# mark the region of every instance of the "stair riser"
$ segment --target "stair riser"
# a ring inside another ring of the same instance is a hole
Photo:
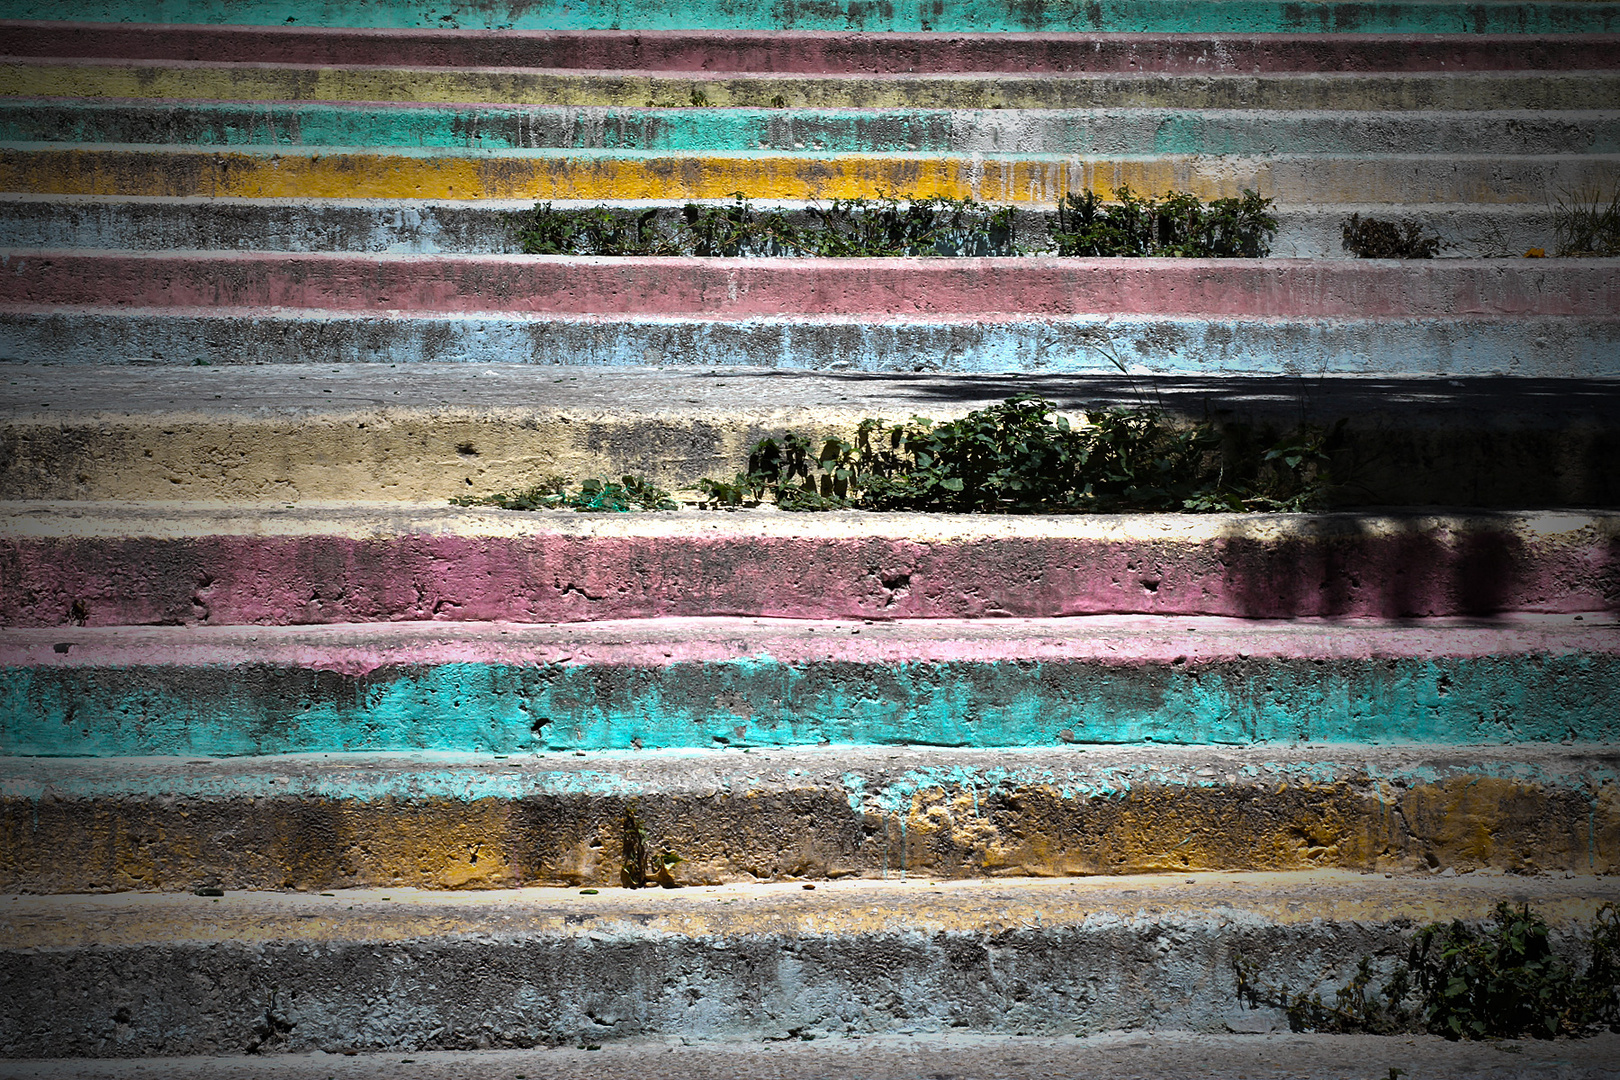
[[[1217,75],[1111,74],[1039,75],[1015,74],[839,76],[736,74],[669,75],[658,73],[368,67],[186,65],[112,60],[67,62],[44,59],[0,61],[0,96],[34,98],[184,99],[194,101],[453,103],[626,108],[690,108],[697,90],[710,108],[1033,109],[1132,107],[1301,110],[1566,110],[1614,108],[1620,72],[1347,74]],[[700,122],[723,123],[721,115],[698,113]]]
[[[1172,109],[1104,112],[883,110],[874,113],[795,110],[594,109],[511,107],[424,108],[413,106],[209,104],[186,107],[27,99],[0,102],[0,141],[145,144],[276,145],[290,148],[415,146],[475,150],[566,148],[697,153],[810,150],[819,154],[888,152],[1261,155],[1268,154],[1620,154],[1620,114],[1588,112],[1440,113],[1228,113],[1214,116]]]
[[[1309,261],[1019,258],[1003,260],[733,259],[470,256],[373,257],[282,253],[234,253],[202,256],[69,251],[11,254],[0,282],[0,303],[153,307],[281,307],[335,311],[490,312],[680,315],[735,319],[784,315],[969,316],[1124,314],[1339,317],[1496,315],[1609,317],[1620,310],[1620,268],[1610,260],[1441,260],[1400,263],[1382,260]]]
[[[98,200],[90,197],[34,197],[0,200],[0,233],[12,249],[29,247],[143,250],[188,249],[419,254],[499,254],[519,251],[513,211],[528,211],[531,203],[435,203],[412,200],[380,204],[318,201],[175,199]],[[1277,208],[1278,231],[1270,243],[1271,254],[1278,257],[1350,258],[1342,245],[1342,228],[1352,212],[1367,217],[1413,219],[1444,240],[1441,257],[1517,256],[1534,247],[1555,253],[1559,237],[1550,207],[1525,205],[1467,206],[1432,204]],[[1021,244],[1046,241],[1053,214],[1019,207],[1013,219]],[[796,206],[782,211],[792,222],[811,224],[810,214]],[[558,209],[592,206],[558,203]]]
[[[1285,1023],[1280,1010],[1244,1005],[1234,967],[1241,956],[1266,985],[1331,994],[1363,956],[1403,956],[1413,926],[1458,918],[1473,923],[1490,917],[1492,896],[1484,885],[1455,881],[1438,896],[1384,883],[1389,896],[1257,876],[1191,886],[1158,878],[1129,888],[1116,885],[826,886],[814,896],[798,891],[576,895],[468,896],[442,901],[396,893],[303,897],[28,900],[7,907],[14,944],[0,955],[0,976],[17,989],[0,1006],[1,1053],[32,1056],[387,1050],[398,1053],[462,1046],[595,1045],[622,1038],[787,1040],[901,1031],[1044,1032],[1072,1034],[1133,1028],[1214,1032],[1271,1030]],[[1551,922],[1557,948],[1568,951],[1600,902],[1587,893],[1519,884]],[[573,1061],[578,1075],[645,1075],[650,1061],[667,1070],[672,1056],[662,1044],[636,1070],[615,1071],[611,1051],[581,1065],[568,1050],[531,1062],[530,1076]],[[894,1070],[870,1073],[872,1043],[860,1042],[859,1075],[914,1075],[918,1043],[900,1050]],[[383,1062],[316,1058],[307,1075],[354,1075]],[[1268,1039],[1253,1070],[1287,1057],[1286,1047]],[[487,1075],[524,1064],[484,1058],[469,1070]],[[783,1069],[783,1047],[758,1057],[760,1072]],[[1024,1058],[1033,1044],[1027,1038],[995,1052]],[[235,1062],[210,1062],[188,1075],[215,1075]],[[813,1064],[793,1076],[831,1075]],[[258,1057],[253,1072],[283,1064]],[[742,1050],[720,1049],[733,1066]],[[1560,1048],[1561,1063],[1582,1048]],[[702,1075],[738,1075],[733,1067]]]
[[[1336,319],[1182,319],[1145,316],[1074,316],[1032,321],[867,321],[860,319],[563,318],[456,315],[413,317],[193,309],[181,312],[0,308],[0,357],[32,364],[383,364],[470,363],[622,368],[652,365],[702,365],[833,371],[998,373],[1035,371],[1117,376],[1116,358],[1137,376],[1292,375],[1591,377],[1620,375],[1620,318],[1553,317]]]
[[[1527,4],[1491,2],[1333,2],[1302,6],[1289,0],[1191,0],[1166,7],[1160,0],[1113,0],[1087,5],[1031,5],[1013,0],[919,0],[878,6],[862,3],[742,8],[725,0],[674,0],[634,10],[634,28],[643,31],[678,29],[987,32],[1052,31],[1186,33],[1613,33],[1620,30],[1620,5],[1596,0]],[[521,8],[485,0],[466,3],[447,15],[441,4],[408,0],[94,0],[71,10],[76,21],[116,23],[243,23],[270,26],[280,25],[457,29],[618,30],[627,15],[621,4],[610,0],[567,4],[547,3]],[[0,18],[22,20],[62,18],[63,9],[41,0],[9,0],[0,7]]]
[[[1093,187],[1106,197],[1123,184],[1143,194],[1183,189],[1206,199],[1237,197],[1247,188],[1292,204],[1552,204],[1561,193],[1610,188],[1618,159],[1613,154],[1543,158],[1458,155],[1353,157],[1290,155],[1230,159],[1189,156],[1127,157],[1115,160],[1046,156],[988,158],[909,154],[825,157],[771,154],[712,156],[596,151],[509,151],[460,156],[448,151],[311,154],[306,151],[112,148],[66,149],[38,143],[0,150],[0,190],[19,193],[92,196],[392,199],[645,200],[726,200],[739,190],[761,201],[938,196],[1051,207],[1067,192]]]
[[[529,763],[456,768],[417,761],[392,768],[334,767],[326,756],[295,764],[116,766],[8,760],[0,820],[9,856],[0,883],[7,892],[177,891],[211,883],[229,889],[324,889],[353,887],[490,888],[540,884],[617,885],[622,862],[624,813],[633,810],[653,851],[679,854],[678,879],[691,885],[779,877],[1069,875],[1232,870],[1422,872],[1445,869],[1602,874],[1620,871],[1620,789],[1612,753],[1553,756],[1493,746],[1427,759],[1357,748],[1343,759],[1300,757],[1273,763],[1254,753],[1156,749],[1126,764],[1101,751],[1005,752],[1000,764],[938,756],[909,769],[837,753],[819,768],[792,769],[775,755],[726,754],[724,767],[692,757],[562,759],[567,771]]]
[[[384,535],[9,537],[0,542],[10,577],[1,621],[11,626],[176,624],[306,624],[432,619],[558,622],[673,616],[741,615],[825,618],[1045,617],[1116,612],[1264,617],[1333,616],[1407,617],[1521,611],[1602,611],[1616,608],[1617,539],[1605,530],[1539,538],[1485,529],[1449,534],[1419,530],[1406,535],[1167,538],[937,538],[925,543],[871,536],[744,536],[570,535],[516,518],[526,536]]]
[[[1609,36],[1549,37],[1461,35],[1429,35],[1401,38],[1347,34],[1301,34],[1283,38],[1225,35],[1195,39],[1181,34],[863,34],[743,31],[599,31],[595,32],[359,30],[289,26],[169,26],[35,22],[5,26],[12,56],[136,58],[227,63],[474,67],[526,67],[653,71],[842,74],[1108,72],[1222,73],[1525,70],[1595,70],[1612,67],[1620,38]]]
[[[1166,627],[1170,645],[1082,623],[1067,633],[1100,637],[1097,653],[1058,639],[884,644],[883,627],[825,623],[767,639],[725,623],[709,632],[741,638],[725,659],[703,640],[671,640],[662,647],[596,644],[582,631],[548,630],[538,644],[515,648],[479,626],[442,631],[475,642],[399,648],[382,635],[363,645],[311,642],[279,649],[268,635],[211,649],[165,631],[120,636],[138,647],[123,652],[94,631],[66,628],[0,643],[0,745],[10,755],[177,756],[435,750],[509,754],[550,750],[876,744],[1006,747],[1150,742],[1240,744],[1282,742],[1462,743],[1620,740],[1620,723],[1604,702],[1620,680],[1620,639],[1613,630],[1576,624],[1546,636],[1435,630],[1404,643],[1388,633],[1347,635],[1324,656],[1321,627],[1251,640],[1206,624]],[[1475,656],[1424,655],[1449,648],[1482,648]]]

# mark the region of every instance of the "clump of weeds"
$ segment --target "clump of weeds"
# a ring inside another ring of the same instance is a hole
[[[452,504],[463,506],[488,506],[504,509],[531,511],[554,509],[570,509],[583,512],[625,512],[637,510],[673,510],[679,508],[668,493],[641,476],[625,475],[615,482],[591,478],[572,486],[567,477],[556,476],[548,477],[527,488],[484,495],[451,498]]]
[[[699,481],[707,507],[747,506],[769,498],[783,510],[865,509],[973,513],[1060,513],[1141,510],[1307,511],[1322,506],[1330,481],[1331,441],[1338,433],[1305,428],[1268,440],[1236,425],[1222,429],[1213,424],[1175,425],[1156,409],[1110,409],[1088,414],[1081,425],[1058,413],[1053,401],[1023,394],[949,422],[918,417],[899,425],[868,418],[857,426],[852,441],[834,437],[816,442],[796,433],[759,441],[750,455],[748,471],[730,478]]]
[[[1620,187],[1606,203],[1596,187],[1561,195],[1553,211],[1555,231],[1558,239],[1558,255],[1568,257],[1611,257],[1620,255]]]
[[[1439,236],[1427,233],[1423,225],[1415,219],[1391,221],[1369,217],[1364,219],[1357,213],[1344,224],[1341,231],[1343,248],[1359,258],[1408,259],[1433,259],[1444,243]]]
[[[1107,257],[1158,256],[1205,258],[1258,258],[1269,254],[1269,240],[1278,230],[1272,200],[1246,189],[1240,198],[1223,198],[1206,203],[1190,193],[1170,191],[1161,198],[1142,197],[1123,184],[1108,203],[1091,190],[1065,195],[1049,230],[1052,243],[1059,256]]]
[[[1580,1037],[1606,1030],[1620,1033],[1620,908],[1609,902],[1598,909],[1585,935],[1585,958],[1562,956],[1555,950],[1546,920],[1526,904],[1516,907],[1498,903],[1490,921],[1476,928],[1457,920],[1425,926],[1412,937],[1405,958],[1395,963],[1387,980],[1375,989],[1372,957],[1362,957],[1354,977],[1327,1004],[1321,996],[1268,987],[1257,978],[1254,965],[1241,955],[1236,961],[1239,996],[1249,1005],[1282,1008],[1293,1031],[1386,1034],[1421,1030],[1455,1040]]]

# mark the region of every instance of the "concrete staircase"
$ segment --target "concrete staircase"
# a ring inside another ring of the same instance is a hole
[[[977,3],[746,9],[716,0],[644,9],[194,0],[54,6],[2,0],[0,200],[0,838],[0,1057],[40,1059],[594,1046],[605,1041],[1089,1035],[1136,1028],[1255,1034],[1286,1025],[1237,995],[1237,957],[1275,985],[1332,992],[1368,953],[1390,963],[1413,926],[1527,900],[1566,934],[1620,892],[1620,512],[1620,268],[1613,259],[1519,258],[1554,243],[1555,200],[1620,183],[1620,4]],[[952,416],[1029,389],[1071,410],[1153,401],[1173,414],[1283,424],[1342,420],[1354,481],[1325,515],[966,516],[769,511],[526,514],[448,504],[547,475],[644,474],[672,489],[736,469],[761,435],[846,430],[862,417]],[[969,196],[1016,206],[1028,238],[1063,191],[1134,189],[1275,196],[1282,228],[1267,260],[567,258],[517,254],[510,213],[542,200],[643,206],[748,193],[772,205],[876,194]],[[1354,261],[1338,245],[1340,224],[1353,213],[1418,218],[1452,245],[1431,262]],[[671,889],[620,887],[642,846],[654,871],[669,852]],[[1599,1069],[1614,1044],[1568,1052]]]

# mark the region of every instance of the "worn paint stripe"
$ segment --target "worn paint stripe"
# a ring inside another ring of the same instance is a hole
[[[250,525],[260,535],[213,532],[215,514],[165,524],[156,537],[136,519],[112,527],[124,537],[99,535],[93,510],[12,521],[0,546],[11,575],[0,620],[11,626],[182,624],[308,624],[437,619],[567,622],[670,616],[739,615],[820,618],[1048,617],[1123,612],[1271,617],[1402,617],[1523,611],[1590,612],[1615,610],[1616,523],[1608,516],[1454,519],[1390,518],[1382,529],[1355,515],[1198,519],[1165,535],[1131,515],[1099,518],[1084,528],[1062,518],[1035,533],[1039,518],[1004,523],[988,534],[953,536],[952,516],[901,515],[773,522],[782,515],[715,518],[695,511],[605,523],[570,514],[469,513],[468,526],[486,520],[495,532],[465,527],[455,511],[409,508],[396,516],[376,509],[349,522],[296,512],[256,511]],[[214,442],[216,460],[235,452]]]
[[[1096,110],[700,110],[493,106],[449,107],[213,103],[192,105],[22,99],[0,102],[0,141],[165,144],[512,149],[551,148],[709,152],[798,151],[817,153],[928,152],[989,153],[1163,154],[1370,153],[1620,154],[1620,112],[1434,112],[1370,115],[1360,112],[1183,111],[1170,109]]]
[[[219,756],[351,751],[451,750],[508,753],[548,750],[819,745],[1051,746],[1081,743],[1321,743],[1590,742],[1620,739],[1620,722],[1602,702],[1620,679],[1620,630],[1613,622],[1561,620],[1493,627],[1281,624],[1094,618],[1058,622],[883,624],[664,619],[570,628],[479,624],[306,629],[82,629],[0,633],[0,754],[62,756]]]
[[[10,58],[0,63],[0,95],[25,97],[271,101],[343,101],[641,107],[653,105],[688,107],[699,91],[706,106],[821,108],[1070,108],[1123,107],[1402,110],[1570,109],[1615,107],[1620,98],[1620,74],[1614,71],[1477,73],[1427,72],[1393,74],[1335,73],[1260,75],[1069,74],[853,75],[744,74],[729,72],[676,75],[639,71],[585,72],[562,70],[239,64]]]
[[[240,767],[130,759],[122,763],[9,759],[0,788],[0,825],[9,853],[0,885],[10,891],[175,890],[205,879],[229,888],[313,889],[393,884],[430,888],[503,887],[546,882],[611,883],[619,877],[624,810],[631,807],[654,850],[678,848],[685,882],[721,882],[775,877],[1049,875],[1142,873],[1169,870],[1495,870],[1606,873],[1620,866],[1620,802],[1613,751],[1473,747],[1427,753],[1355,747],[1301,752],[1096,747],[1086,750],[984,752],[854,748],[675,757],[662,753],[474,762],[421,754],[413,760],[262,759]]]
[[[1097,3],[1032,5],[1008,0],[912,0],[878,6],[846,0],[834,4],[750,6],[731,0],[667,0],[626,10],[620,0],[558,0],[522,6],[501,0],[470,0],[450,5],[410,0],[89,0],[71,8],[72,19],[100,22],[459,28],[566,30],[593,29],[708,29],[916,31],[955,32],[1077,31],[1180,33],[1595,33],[1620,31],[1620,5],[1592,0],[1524,4],[1502,0],[1395,2],[1295,2],[1288,0],[1101,0]],[[60,19],[69,13],[51,0],[5,0],[0,16],[8,19]]]
[[[0,356],[40,363],[215,365],[364,363],[369,364],[471,363],[623,368],[659,364],[835,371],[992,373],[1041,371],[1048,373],[1162,375],[1286,375],[1620,377],[1620,318],[1510,316],[1361,319],[1093,316],[1044,318],[884,319],[815,316],[741,319],[468,315],[382,315],[255,309],[151,309],[0,306]]]
[[[10,56],[135,58],[226,63],[471,67],[523,67],[655,71],[862,74],[1115,71],[1195,74],[1354,71],[1598,70],[1614,67],[1620,44],[1618,36],[1443,35],[1399,36],[1344,34],[1237,35],[1040,33],[952,34],[718,30],[708,31],[391,30],[281,26],[171,26],[35,21],[2,25]]]
[[[1130,314],[1340,317],[1483,315],[1605,316],[1620,309],[1620,269],[1610,260],[1437,260],[1400,263],[1382,260],[1004,259],[741,259],[347,255],[310,253],[104,254],[79,251],[0,251],[0,303],[156,307],[284,307],[338,311],[406,309],[416,312],[514,311],[523,313],[693,315],[720,318],[770,317],[784,314],[914,316]],[[983,289],[985,273],[994,272],[996,289]]]
[[[1095,158],[1052,155],[961,157],[913,154],[814,156],[803,154],[666,155],[632,151],[412,151],[319,153],[196,147],[144,148],[98,146],[68,149],[46,144],[22,144],[0,149],[0,191],[59,195],[421,199],[725,200],[739,190],[758,200],[867,198],[884,196],[974,198],[990,202],[1053,205],[1067,192],[1091,187],[1107,197],[1124,184],[1143,194],[1183,189],[1206,199],[1240,196],[1247,187],[1285,203],[1453,203],[1508,204],[1545,201],[1552,191],[1607,183],[1620,159],[1602,155],[1537,157],[1280,155],[1262,158],[1146,157]]]

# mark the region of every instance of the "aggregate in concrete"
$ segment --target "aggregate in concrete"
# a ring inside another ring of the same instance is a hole
[[[1174,876],[1098,882],[834,883],[677,890],[428,895],[398,889],[320,896],[18,898],[0,905],[0,968],[13,991],[0,1004],[1,1051],[10,1057],[141,1057],[165,1054],[291,1054],[605,1045],[640,1038],[699,1041],[699,1061],[709,1040],[797,1041],[799,1070],[824,1077],[803,1055],[819,1046],[859,1051],[868,1036],[1015,1035],[1072,1038],[1110,1032],[1188,1031],[1208,1035],[1281,1029],[1280,1009],[1249,1007],[1238,997],[1234,961],[1243,956],[1266,985],[1333,993],[1364,955],[1386,970],[1417,926],[1438,919],[1484,920],[1497,900],[1530,901],[1552,921],[1560,948],[1578,947],[1579,929],[1614,891],[1608,879],[1572,883],[1482,875],[1409,881],[1320,873],[1301,875]],[[1392,1040],[1339,1044],[1386,1051],[1370,1062],[1383,1072],[1414,1044]],[[1559,1060],[1598,1064],[1582,1047],[1609,1050],[1610,1042],[1556,1045]],[[1454,1061],[1479,1062],[1476,1046],[1455,1052]],[[770,1066],[757,1050],[730,1061]],[[1526,1046],[1525,1058],[1547,1060],[1546,1047]],[[367,1063],[330,1059],[351,1072]]]

